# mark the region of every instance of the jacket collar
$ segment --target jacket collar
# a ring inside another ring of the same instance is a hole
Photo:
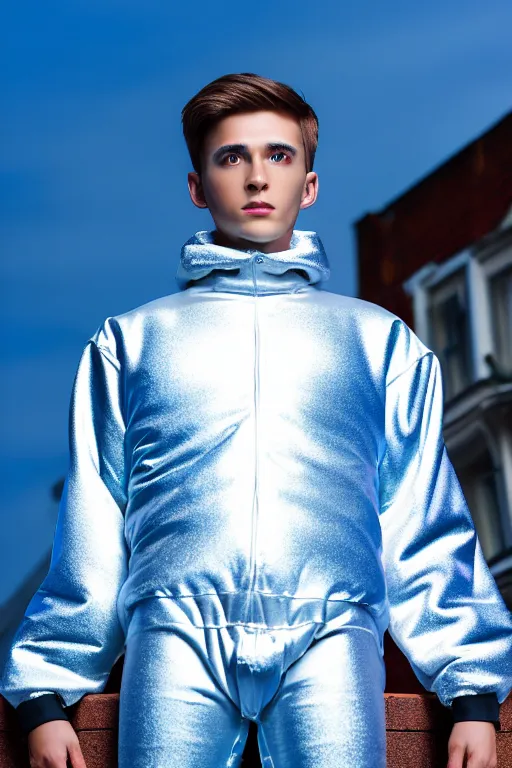
[[[176,280],[180,290],[196,285],[206,285],[209,289],[245,293],[294,292],[307,285],[320,283],[329,279],[330,271],[328,259],[319,236],[313,231],[293,230],[289,249],[273,253],[263,253],[255,249],[241,250],[214,244],[214,231],[199,231],[183,245]]]

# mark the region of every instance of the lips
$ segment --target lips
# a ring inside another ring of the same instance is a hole
[[[275,207],[270,204],[265,202],[259,201],[255,201],[257,202],[252,202],[247,204],[243,206],[243,210],[256,209],[256,210],[261,209],[272,209]]]

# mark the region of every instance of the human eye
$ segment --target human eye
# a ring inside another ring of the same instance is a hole
[[[221,163],[224,165],[234,165],[238,163],[226,162],[227,161],[232,159],[232,158],[236,159],[240,159],[238,154],[233,152],[229,152],[221,158]]]
[[[288,158],[289,160],[289,155],[283,151],[277,151],[279,152],[274,152],[270,157],[282,156],[284,158]]]

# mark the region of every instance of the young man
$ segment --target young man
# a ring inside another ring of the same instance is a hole
[[[382,768],[385,764],[383,635],[387,627],[410,661],[420,681],[454,712],[448,767],[496,765],[495,729],[499,727],[499,706],[512,688],[512,621],[485,562],[468,509],[442,439],[442,381],[438,359],[399,317],[372,303],[322,290],[330,268],[318,234],[293,229],[299,211],[315,204],[319,180],[313,168],[318,126],[313,109],[289,86],[251,74],[220,77],[200,91],[183,109],[184,132],[194,168],[188,178],[192,203],[211,212],[216,229],[198,232],[183,246],[177,278],[181,291],[105,321],[84,349],[74,384],[70,415],[70,466],[59,514],[50,571],[31,602],[13,643],[3,677],[2,693],[17,708],[35,765],[84,767],[83,757],[64,709],[86,694],[102,691],[114,662],[126,651],[120,699],[119,764],[122,768],[216,768],[239,765],[250,720],[256,721],[263,765],[269,768]]]

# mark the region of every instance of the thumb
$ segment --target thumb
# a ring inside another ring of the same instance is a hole
[[[71,764],[72,768],[86,768],[86,764],[78,741],[77,739],[76,743],[70,744],[68,747],[68,751]]]
[[[447,768],[462,768],[465,751],[465,747],[459,744],[449,747],[449,757],[447,765]]]

